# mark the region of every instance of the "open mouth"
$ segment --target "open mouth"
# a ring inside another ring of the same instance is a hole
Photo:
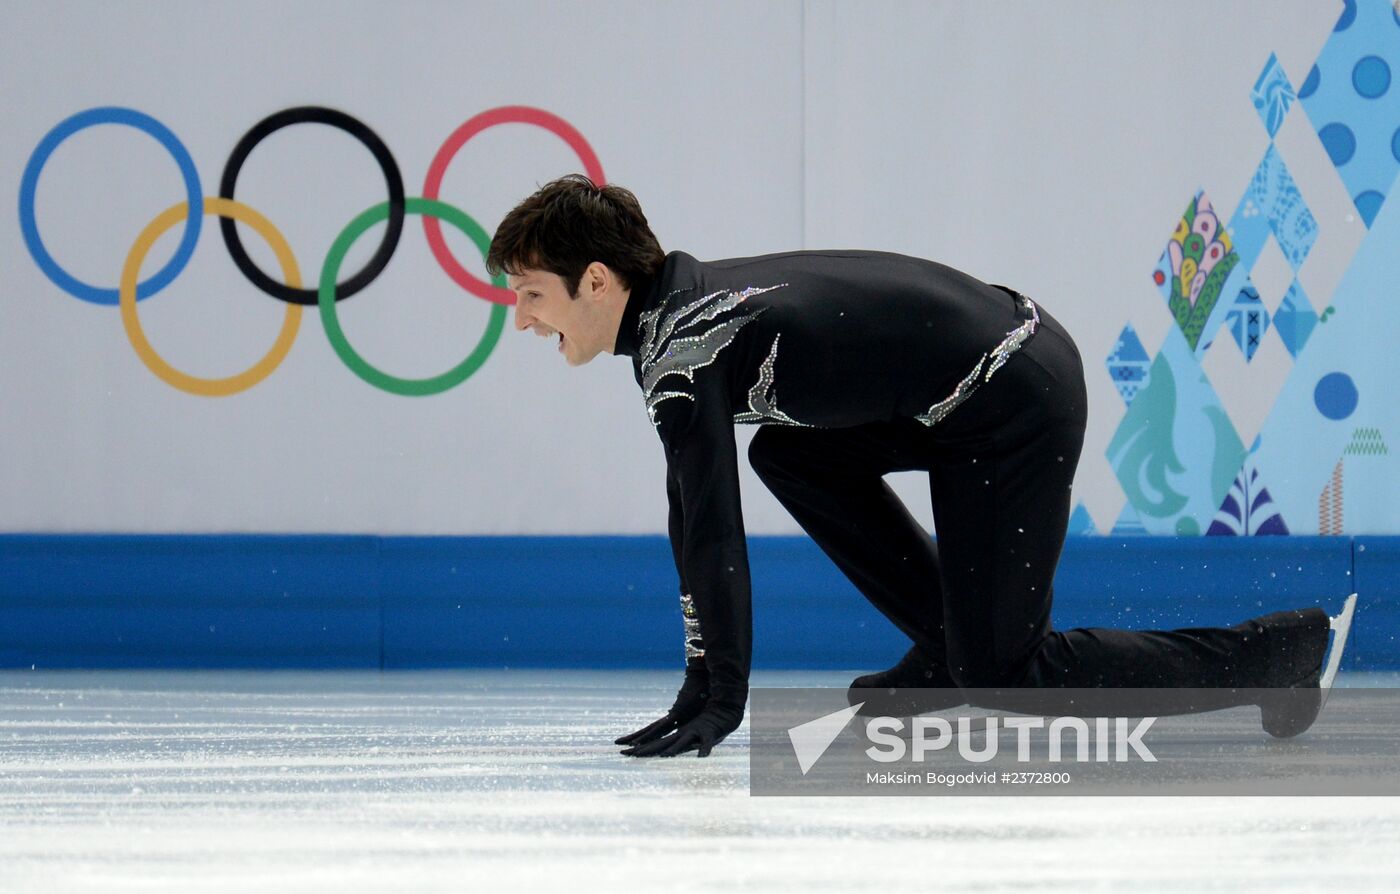
[[[565,339],[562,332],[557,333],[558,337],[558,346],[557,350],[563,352],[565,343]]]

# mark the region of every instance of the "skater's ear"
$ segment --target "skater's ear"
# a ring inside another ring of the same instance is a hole
[[[596,301],[601,300],[617,290],[621,289],[621,285],[617,276],[606,264],[595,260],[586,266],[580,277],[578,289],[574,297],[583,299]]]

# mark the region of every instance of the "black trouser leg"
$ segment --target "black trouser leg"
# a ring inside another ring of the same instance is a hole
[[[938,553],[932,540],[881,477],[888,472],[918,468],[917,443],[908,427],[895,424],[875,424],[845,429],[816,429],[763,425],[752,440],[748,454],[754,470],[792,516],[872,604],[932,657],[941,658],[944,648]]]
[[[1320,610],[1279,614],[1228,628],[1138,632],[1098,629],[1051,630],[1052,582],[1064,541],[1071,506],[1070,489],[1083,440],[1086,399],[1079,354],[1061,327],[1042,310],[1042,330],[980,390],[932,431],[938,461],[930,464],[931,488],[942,567],[949,670],[962,687],[1259,687],[1289,685],[1322,660],[1328,620]]]
[[[1289,686],[1320,666],[1327,641],[1327,615],[1316,609],[1271,615],[1231,627],[1137,632],[1102,629],[1052,630],[1053,579],[1066,534],[1071,505],[1070,490],[1083,441],[1087,403],[1080,355],[1066,331],[1042,308],[1040,331],[964,404],[931,429],[907,419],[834,430],[764,426],[754,438],[749,455],[760,478],[861,592],[915,642],[946,661],[953,680],[963,688],[1236,688]],[[881,478],[886,472],[928,469],[938,543],[937,548]],[[1244,703],[1223,695],[1186,703],[1163,696],[1161,704],[1139,704],[1139,709],[1167,713]]]

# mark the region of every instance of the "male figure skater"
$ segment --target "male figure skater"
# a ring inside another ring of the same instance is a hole
[[[1265,728],[1281,737],[1302,731],[1317,714],[1330,618],[1318,607],[1272,614],[1229,628],[1149,632],[1051,628],[1052,582],[1070,514],[1070,489],[1084,436],[1087,399],[1079,353],[1066,330],[1032,298],[931,261],[869,251],[812,251],[709,262],[662,250],[633,194],[575,175],[548,183],[509,213],[495,234],[486,263],[493,274],[504,271],[517,298],[515,328],[554,338],[569,364],[582,365],[603,352],[630,357],[647,411],[666,452],[670,539],[679,576],[687,667],[679,696],[663,718],[616,741],[628,756],[673,755],[696,749],[701,757],[741,724],[747,698],[751,648],[750,588],[733,424],[760,424],[748,456],[760,478],[860,591],[914,643],[892,669],[855,680],[853,689],[1028,687],[1292,687],[1304,690],[1303,703],[1262,703]],[[881,479],[886,472],[927,470],[938,538],[935,544]]]

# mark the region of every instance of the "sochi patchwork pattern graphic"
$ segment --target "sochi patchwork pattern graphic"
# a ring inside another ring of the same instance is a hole
[[[1111,530],[1115,534],[1233,535],[1390,533],[1400,529],[1400,502],[1392,498],[1400,472],[1387,445],[1399,435],[1400,327],[1400,207],[1389,199],[1400,179],[1400,40],[1400,11],[1387,0],[1348,0],[1313,65],[1297,89],[1275,55],[1270,55],[1249,91],[1250,102],[1270,142],[1226,224],[1205,188],[1190,196],[1151,274],[1172,324],[1161,348],[1150,358],[1129,321],[1104,363],[1126,406],[1105,454],[1127,498]],[[1298,280],[1319,242],[1320,226],[1275,139],[1299,106],[1367,231],[1331,294],[1309,294]],[[1247,451],[1203,364],[1223,327],[1248,365],[1269,338],[1278,338],[1292,363],[1258,392],[1278,395]],[[1250,277],[1272,241],[1292,280],[1281,294],[1262,293]],[[1091,534],[1097,529],[1082,505],[1075,508],[1073,532]]]

